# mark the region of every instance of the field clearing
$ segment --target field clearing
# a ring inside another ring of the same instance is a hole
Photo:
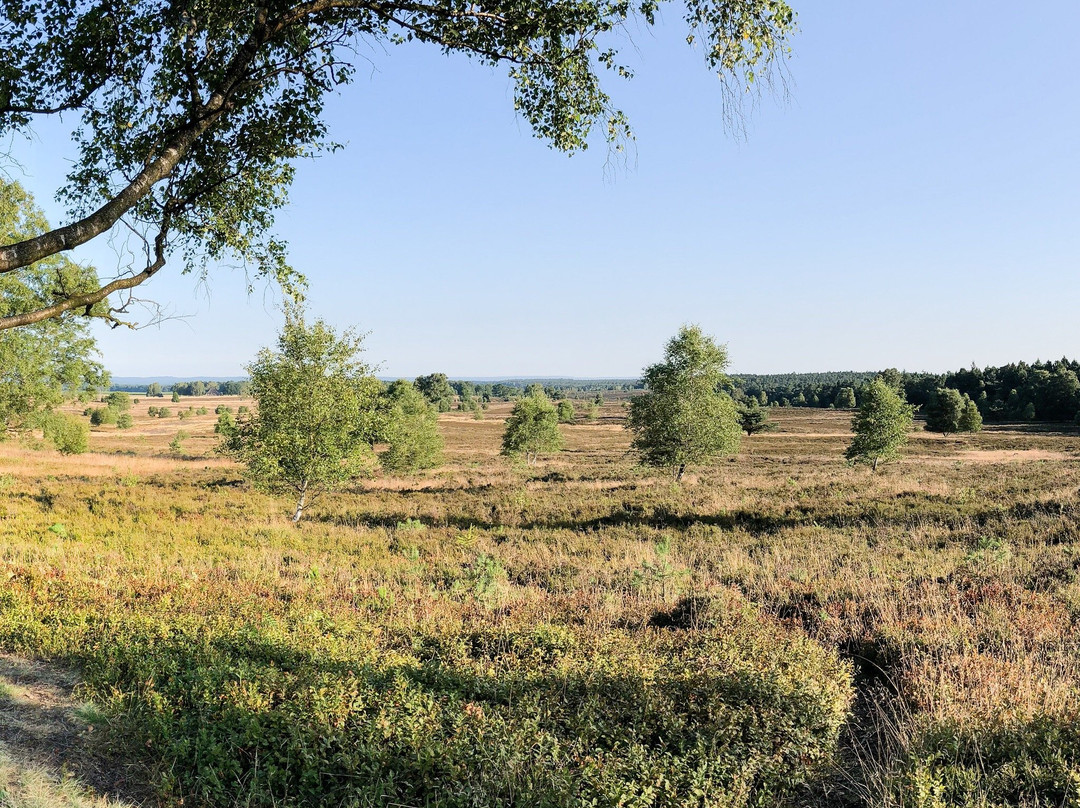
[[[392,804],[391,794],[435,804],[570,805],[584,782],[601,804],[668,805],[938,806],[1080,805],[1080,502],[1080,435],[1068,430],[997,425],[971,437],[914,433],[903,458],[875,475],[844,465],[848,412],[773,409],[780,430],[744,439],[740,456],[689,472],[680,485],[633,464],[619,402],[606,404],[597,423],[563,426],[567,450],[528,469],[498,455],[507,404],[494,404],[480,421],[458,412],[441,415],[447,464],[411,477],[377,476],[312,504],[309,521],[290,525],[291,503],[250,491],[235,465],[214,454],[214,407],[250,401],[208,398],[139,400],[132,429],[94,428],[90,454],[68,457],[11,443],[0,445],[0,650],[80,670],[79,696],[96,702],[104,726],[85,743],[133,768],[169,805]],[[697,720],[717,729],[710,778],[724,785],[691,799],[696,740],[683,703],[713,692],[721,694]],[[568,772],[566,782],[535,779],[544,766]],[[168,420],[148,417],[149,404],[173,410]],[[168,448],[179,429],[189,433],[178,453]],[[177,418],[188,406],[211,414]],[[779,734],[758,737],[776,719]]]

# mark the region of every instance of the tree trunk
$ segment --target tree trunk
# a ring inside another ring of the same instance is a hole
[[[876,473],[877,468],[879,460],[880,459],[875,457],[873,461],[872,468],[872,473]]]
[[[293,524],[299,522],[302,517],[304,511],[306,500],[307,486],[305,485],[301,490],[298,502],[292,520]]]
[[[674,481],[677,483],[680,482],[684,473],[686,466],[685,464],[680,464],[676,469]]]

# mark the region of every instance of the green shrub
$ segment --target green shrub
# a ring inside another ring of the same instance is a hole
[[[573,404],[568,399],[563,399],[557,402],[556,410],[559,422],[562,423],[572,424],[575,420],[575,412]]]
[[[405,626],[381,635],[309,618],[287,626],[274,618],[240,625],[227,614],[169,623],[121,614],[84,622],[35,623],[10,608],[0,608],[0,638],[37,637],[38,644],[55,645],[64,631],[93,641],[68,641],[92,691],[115,704],[113,732],[131,751],[158,763],[167,795],[197,805],[301,806],[426,805],[454,808],[647,805],[652,808],[773,806],[782,803],[831,758],[852,695],[848,667],[809,639],[753,622],[699,630],[647,629],[588,633],[583,629],[543,623],[506,630],[483,624],[452,630]]]
[[[219,413],[214,429],[215,434],[230,435],[236,430],[236,423],[231,413],[226,410]]]
[[[166,418],[171,417],[171,412],[168,408],[164,407],[160,407],[157,411],[157,417],[162,418]]]
[[[127,413],[123,413],[117,417],[117,427],[120,429],[130,429],[133,425],[133,419],[131,415]]]
[[[412,472],[438,466],[443,462],[443,440],[439,432],[437,413],[415,386],[402,379],[391,384],[380,398],[380,408],[383,414],[380,439],[388,444],[388,449],[379,455],[381,465],[389,472]]]
[[[176,434],[170,443],[169,448],[174,454],[178,454],[182,452],[182,442],[191,436],[185,431],[180,429]]]
[[[117,423],[118,412],[110,407],[94,408],[90,414],[90,421],[91,425],[108,425]]]
[[[129,393],[121,391],[115,391],[110,393],[103,399],[108,406],[118,412],[124,412],[131,408],[132,404],[132,398]]]
[[[75,416],[59,413],[49,413],[44,419],[42,426],[44,437],[53,443],[54,447],[62,454],[66,455],[83,453],[87,451],[89,438],[89,427]]]
[[[924,719],[886,787],[895,804],[920,808],[937,808],[941,806],[1013,806],[1038,805],[1071,806],[1076,804],[1077,771],[1080,766],[1080,732],[1075,723],[1042,716],[1027,721],[1005,720],[984,724],[972,721],[968,726],[945,723],[936,725]]]
[[[200,407],[195,410],[196,415],[207,415],[209,412],[208,408],[204,407]]]

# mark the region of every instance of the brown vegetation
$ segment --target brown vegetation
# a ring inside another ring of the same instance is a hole
[[[773,410],[781,430],[743,440],[741,456],[689,474],[679,486],[633,465],[618,403],[605,405],[600,422],[564,427],[566,450],[528,470],[498,456],[505,405],[495,404],[479,422],[465,412],[441,415],[448,466],[411,477],[361,481],[351,490],[313,504],[311,523],[292,527],[287,504],[247,490],[237,468],[213,455],[213,407],[224,398],[180,403],[209,406],[211,415],[163,422],[146,416],[146,399],[134,408],[134,429],[95,428],[89,455],[69,458],[10,445],[0,446],[1,524],[7,538],[0,559],[0,580],[8,580],[9,602],[44,623],[24,632],[0,620],[0,641],[10,650],[92,664],[91,692],[112,712],[133,709],[132,695],[109,698],[109,676],[47,621],[85,608],[177,622],[189,614],[228,612],[230,622],[299,619],[300,613],[386,637],[450,629],[511,631],[538,624],[568,625],[579,637],[640,636],[644,648],[673,627],[692,630],[710,614],[753,614],[780,635],[807,638],[849,661],[858,692],[836,758],[791,799],[821,805],[1072,805],[1080,777],[1073,727],[1080,704],[1080,502],[1080,436],[1064,432],[990,426],[978,435],[948,438],[915,432],[903,459],[874,475],[843,464],[848,414],[813,410]],[[167,445],[181,424],[190,434],[183,458],[171,457]]]

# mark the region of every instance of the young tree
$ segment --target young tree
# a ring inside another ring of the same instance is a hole
[[[741,431],[734,401],[722,390],[729,384],[725,372],[728,361],[726,347],[718,345],[697,326],[685,326],[667,343],[664,361],[646,368],[642,374],[647,392],[631,400],[627,426],[634,434],[631,444],[646,465],[671,469],[675,480],[680,480],[687,466],[738,452]]]
[[[906,403],[896,389],[881,378],[877,378],[864,386],[860,396],[862,403],[853,417],[852,423],[853,439],[846,452],[848,462],[869,464],[875,472],[879,463],[898,456],[900,448],[906,444],[913,422],[914,407]]]
[[[777,424],[769,419],[769,413],[768,408],[761,408],[756,397],[751,397],[738,404],[738,413],[741,429],[749,436],[759,432],[772,431],[778,428]]]
[[[950,388],[939,388],[935,390],[927,404],[925,430],[939,432],[944,436],[958,431],[966,397],[957,390]]]
[[[381,465],[391,472],[409,472],[436,467],[443,462],[443,440],[438,430],[438,417],[436,412],[414,385],[403,379],[392,383],[382,395],[381,405],[383,409],[381,440],[389,444],[389,448],[380,455]]]
[[[259,487],[273,493],[292,493],[297,499],[292,521],[298,522],[314,498],[372,470],[375,460],[371,446],[377,433],[377,406],[381,385],[359,358],[363,337],[349,330],[339,334],[320,319],[309,325],[300,310],[289,309],[275,350],[263,349],[247,368],[251,381],[251,393],[257,403],[256,411],[244,417],[224,440],[222,450],[245,464],[249,478]]]
[[[563,399],[558,401],[556,408],[558,419],[560,423],[574,424],[575,420],[575,410],[572,402],[567,399]]]
[[[87,389],[96,390],[106,385],[107,373],[96,360],[97,348],[86,321],[65,318],[8,332],[0,331],[0,439],[36,427],[42,415]],[[17,275],[0,273],[0,318],[47,304],[60,289],[79,289],[93,283],[94,271],[60,256],[54,256],[36,263]],[[6,180],[0,171],[0,244],[49,229],[49,224],[28,193],[17,183]]]
[[[180,403],[180,396],[177,390],[174,389],[171,394],[171,399],[172,403]]]
[[[328,0],[255,3],[230,0],[180,5],[140,0],[70,3],[11,0],[0,5],[0,140],[30,133],[43,118],[65,114],[79,120],[73,136],[78,154],[65,182],[65,196],[75,218],[62,227],[0,241],[0,274],[16,273],[42,259],[107,235],[128,222],[142,227],[147,242],[145,259],[111,280],[96,280],[86,289],[65,289],[14,316],[0,316],[0,330],[79,311],[146,282],[174,258],[197,275],[213,262],[241,263],[289,288],[297,278],[287,263],[285,244],[271,232],[275,211],[286,203],[296,160],[331,145],[324,105],[355,73],[347,54],[408,42],[470,57],[487,66],[506,68],[514,88],[513,104],[538,136],[566,153],[586,148],[595,130],[612,143],[632,137],[628,121],[603,90],[602,74],[633,75],[618,53],[636,25],[651,26],[661,18],[659,0],[617,4],[603,0],[460,3],[449,0]],[[785,0],[686,0],[680,5],[689,30],[679,36],[700,45],[706,63],[728,88],[722,99],[737,105],[751,87],[764,86],[788,52],[796,16]],[[116,320],[123,312],[106,309],[100,315]]]
[[[981,431],[983,424],[982,416],[976,403],[969,397],[965,393],[963,409],[958,422],[958,432],[973,433]]]
[[[148,398],[157,397],[163,397],[163,391],[160,383],[154,382],[149,385],[147,389],[146,395]]]
[[[558,426],[558,416],[555,407],[547,397],[541,394],[524,396],[515,404],[507,421],[503,437],[503,454],[509,456],[524,455],[527,465],[533,465],[541,454],[559,451],[563,446],[562,436]]]

